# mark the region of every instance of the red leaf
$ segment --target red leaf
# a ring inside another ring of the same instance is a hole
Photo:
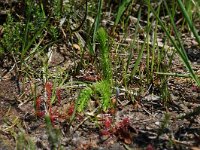
[[[111,127],[112,120],[108,117],[107,116],[104,120],[104,127],[107,129]]]
[[[42,117],[46,114],[45,113],[44,111],[41,111],[41,102],[42,104],[41,96],[38,96],[36,100],[36,111],[35,109],[36,112],[35,113],[37,117]]]
[[[36,100],[36,110],[39,110],[41,105],[41,96],[38,96]]]
[[[125,128],[129,126],[130,122],[129,118],[124,118],[123,120],[119,122],[116,126],[117,129],[124,128],[125,126]]]
[[[48,100],[47,100],[49,103],[51,98],[53,85],[52,82],[46,82],[45,85],[45,89],[47,93],[47,96]]]
[[[124,127],[125,126],[126,126],[130,124],[130,122],[129,118],[124,118],[122,122]]]
[[[51,107],[50,109],[49,107],[49,113],[50,119],[52,123],[53,124],[54,124],[56,119],[60,116],[58,113],[59,112],[53,112]]]
[[[36,116],[39,117],[44,117],[45,113],[44,111],[36,111]]]
[[[59,104],[61,104],[61,90],[60,89],[56,89],[56,96]]]
[[[106,129],[105,130],[101,130],[100,132],[102,136],[109,135],[110,135],[110,131]]]
[[[67,112],[70,117],[73,113],[74,111],[74,104],[72,104],[69,108]]]
[[[50,115],[50,119],[53,125],[54,122],[55,124],[55,120],[59,117],[56,115]]]

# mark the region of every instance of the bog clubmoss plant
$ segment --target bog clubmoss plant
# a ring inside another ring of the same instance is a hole
[[[95,84],[94,83],[95,91],[95,92],[100,94],[101,96],[101,104],[104,111],[105,111],[109,108],[111,103],[110,104],[111,90],[111,84],[108,82],[110,81],[104,80],[100,82],[99,82]]]
[[[93,92],[92,88],[88,87],[87,87],[81,91],[78,98],[78,110],[79,112],[83,111],[85,107],[88,103],[89,100],[93,93]]]
[[[99,97],[101,101],[101,105],[100,107],[105,111],[109,108],[111,103],[110,102],[111,93],[112,81],[112,72],[111,61],[109,57],[109,51],[108,36],[104,28],[99,28],[98,32],[97,33],[97,38],[99,42],[100,46],[100,64],[102,72],[102,76],[103,80],[99,82],[97,82],[87,87],[81,91],[77,100],[76,104],[76,108],[78,112],[80,112],[84,110],[88,103],[92,95],[99,96]]]
[[[100,62],[101,68],[103,72],[102,74],[103,78],[103,80],[106,80],[111,83],[112,81],[112,72],[111,61],[109,57],[109,49],[108,40],[108,36],[104,28],[101,27],[98,31],[97,35],[100,46]]]

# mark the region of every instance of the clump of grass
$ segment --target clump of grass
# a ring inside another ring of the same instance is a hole
[[[192,12],[190,8],[192,4],[192,3],[193,2],[189,2],[188,8],[190,11],[188,12],[185,7],[181,0],[178,0],[178,3],[181,10],[184,16],[184,18],[189,26],[189,27],[191,31],[195,37],[197,41],[199,44],[200,46],[200,36],[198,34],[194,24],[193,25],[192,18]],[[200,8],[199,4],[196,3],[198,2],[193,1],[194,4],[195,2],[195,6],[197,7],[198,11]],[[198,12],[199,14],[199,10]]]
[[[123,0],[120,5],[117,12],[116,18],[114,24],[113,31],[111,32],[115,32],[116,27],[118,24],[122,16],[127,8],[131,2],[131,0]]]
[[[183,45],[182,41],[180,37],[180,33],[179,33],[175,24],[174,21],[173,17],[169,10],[167,3],[164,0],[164,5],[166,9],[168,14],[169,14],[172,27],[174,31],[176,40],[175,41],[173,37],[170,33],[170,30],[166,27],[161,19],[155,11],[152,6],[149,5],[150,8],[153,13],[158,21],[162,28],[166,34],[168,38],[174,47],[176,51],[180,57],[183,63],[189,72],[191,77],[196,83],[199,87],[200,85],[200,81],[199,79],[192,68],[189,60]],[[187,13],[184,9],[182,5],[180,4],[182,4],[179,0],[179,3],[181,7],[182,11],[183,11],[185,16],[188,21],[188,22],[192,28],[191,28],[195,35],[196,35],[196,31],[194,27],[194,25],[192,25],[190,20],[188,16],[187,18]],[[197,41],[199,41],[197,35]]]
[[[8,14],[7,21],[4,25],[3,39],[2,39],[1,43],[3,51],[3,52],[8,53],[12,53],[16,58],[19,54],[22,62],[23,62],[25,56],[29,54],[27,53],[30,52],[30,48],[36,45],[36,41],[43,37],[43,32],[42,32],[49,22],[49,19],[47,19],[40,15],[38,14],[41,14],[39,9],[38,9],[37,5],[33,4],[28,0],[25,4],[26,8],[25,9],[25,13],[26,19],[22,20],[17,20],[10,14]],[[32,20],[34,17],[35,21]]]
[[[15,72],[15,77],[18,85],[21,77],[24,76],[31,76],[37,74],[33,69],[36,63],[40,62],[40,59],[33,61],[34,57],[41,53],[45,51],[45,49],[52,45],[58,37],[58,33],[55,28],[54,29],[50,23],[50,16],[48,17],[44,16],[41,9],[37,3],[31,0],[23,1],[24,7],[22,11],[24,11],[24,15],[18,18],[12,14],[8,14],[7,19],[3,26],[3,35],[0,41],[0,57],[6,56],[12,64]],[[47,38],[48,32],[52,39],[46,42],[45,38]],[[19,94],[21,92],[20,85],[18,87]]]

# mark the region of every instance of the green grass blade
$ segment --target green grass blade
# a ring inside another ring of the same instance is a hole
[[[100,22],[101,18],[102,9],[103,5],[103,0],[99,0],[98,5],[97,17],[96,17],[94,25],[94,29],[93,33],[92,42],[93,46],[92,47],[92,53],[95,53],[95,49],[96,45],[95,40],[96,42],[96,34],[99,27]]]
[[[197,32],[197,31],[190,18],[181,0],[178,0],[178,3],[185,18],[190,28],[196,39],[200,46],[200,37]]]
[[[139,23],[141,16],[141,8],[140,8],[138,13],[137,22],[135,30],[135,32],[132,43],[131,44],[129,49],[130,51],[129,52],[129,56],[127,61],[126,70],[125,71],[127,75],[128,69],[131,61],[132,55],[133,57],[132,50],[133,46],[135,46],[136,42],[136,40],[139,28]]]
[[[119,7],[116,18],[114,25],[116,26],[119,22],[121,18],[121,17],[126,9],[127,9],[128,6],[131,1],[132,0],[123,0],[120,6]]]
[[[138,68],[139,64],[141,61],[145,46],[147,41],[147,37],[146,37],[141,49],[139,52],[138,56],[134,65],[134,67],[131,73],[130,79],[131,78],[132,79],[135,75]],[[148,34],[151,28],[151,25],[147,27],[147,34]]]
[[[176,47],[176,51],[177,50],[179,54],[182,54],[179,56],[183,56],[181,58],[184,63],[186,67],[190,73],[192,77],[198,85],[200,85],[200,81],[194,72],[194,71],[191,66],[190,63],[190,62],[187,55],[183,45],[181,39],[179,35],[179,33],[174,22],[173,16],[171,14],[168,7],[167,3],[164,1],[165,6],[170,17],[171,22],[176,36],[176,40],[178,41],[178,46],[181,48],[177,49]]]
[[[37,31],[33,37],[28,43],[26,47],[22,50],[22,51],[21,55],[22,61],[24,57],[29,48],[30,48],[38,36],[42,34],[42,30],[47,26],[49,22],[51,17],[49,17],[44,23]]]

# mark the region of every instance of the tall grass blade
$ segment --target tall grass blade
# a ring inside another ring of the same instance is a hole
[[[100,22],[101,18],[102,9],[103,5],[103,0],[99,0],[98,3],[98,7],[97,14],[94,25],[94,29],[93,33],[92,42],[93,46],[92,47],[92,53],[96,53],[95,52],[96,43],[95,45],[96,38],[96,34],[99,27]]]
[[[138,56],[134,65],[134,67],[131,73],[130,78],[131,79],[135,76],[136,72],[138,69],[139,64],[141,61],[145,46],[147,41],[147,37],[146,37],[141,49],[139,52]],[[148,34],[151,28],[151,25],[147,27],[147,32]]]
[[[121,18],[121,16],[122,16],[124,12],[127,8],[131,1],[132,0],[123,0],[120,6],[119,7],[116,18],[114,25],[116,26],[119,22]]]
[[[53,127],[50,116],[48,115],[46,115],[45,118],[46,128],[48,135],[48,141],[50,145],[51,149],[58,149],[58,148],[60,141],[60,134],[58,130],[54,128]]]
[[[139,23],[141,16],[141,8],[140,8],[138,13],[137,22],[135,30],[135,32],[132,43],[131,44],[129,49],[130,51],[129,52],[129,56],[127,61],[126,70],[126,75],[128,71],[128,69],[131,61],[132,55],[133,57],[132,49],[135,45],[136,44],[136,40],[138,32],[139,27]]]
[[[22,61],[24,57],[29,48],[30,48],[35,41],[38,36],[42,34],[42,30],[47,26],[49,22],[51,17],[49,17],[37,31],[34,35],[33,37],[26,45],[23,49],[21,55],[21,57]]]
[[[178,52],[178,53],[182,54],[179,56],[183,56],[181,58],[184,63],[186,67],[190,73],[195,82],[200,86],[200,81],[199,79],[194,72],[194,71],[191,66],[190,63],[190,62],[187,55],[183,45],[181,39],[179,35],[179,33],[174,22],[173,16],[171,14],[168,7],[167,3],[164,1],[165,6],[170,17],[171,22],[174,30],[175,31],[176,39],[178,43],[177,47],[178,46],[181,48],[179,49],[176,48],[176,49]],[[177,43],[175,42],[174,42],[175,44]]]
[[[194,35],[196,39],[200,46],[200,36],[199,36],[195,27],[188,14],[181,0],[178,0],[178,3],[185,18],[189,26],[189,27]]]

